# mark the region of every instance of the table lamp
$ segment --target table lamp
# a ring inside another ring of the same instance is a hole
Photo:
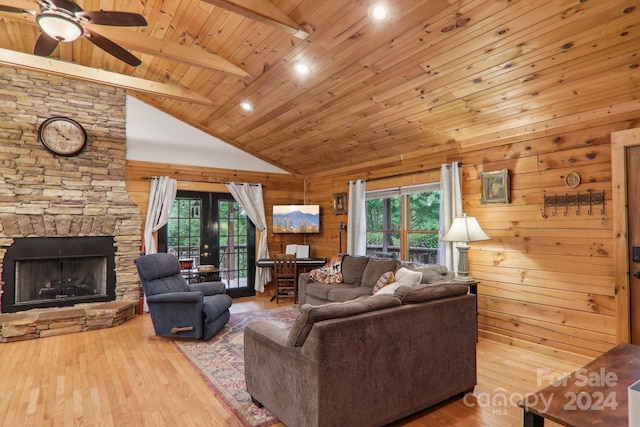
[[[454,281],[463,282],[471,282],[476,281],[469,274],[468,255],[467,253],[470,247],[466,243],[475,241],[490,240],[491,238],[483,231],[475,217],[468,217],[463,213],[463,217],[455,218],[453,223],[449,230],[441,240],[453,242],[462,242],[457,247],[459,253],[458,264],[458,272]]]

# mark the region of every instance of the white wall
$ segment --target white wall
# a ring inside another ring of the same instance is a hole
[[[127,96],[126,103],[126,159],[153,162],[262,172],[277,173],[287,173],[287,172],[240,150],[132,97]]]

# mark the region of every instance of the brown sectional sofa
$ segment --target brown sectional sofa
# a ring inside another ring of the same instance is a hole
[[[395,259],[377,258],[362,256],[344,256],[341,267],[343,279],[342,283],[334,284],[317,283],[310,279],[309,273],[303,273],[299,275],[298,284],[298,300],[301,305],[307,303],[316,305],[331,302],[338,302],[351,300],[359,297],[372,295],[372,290],[380,276],[389,271],[393,271],[402,266],[412,270],[418,270],[422,272],[422,278],[421,283],[432,283],[450,279],[454,276],[444,265],[434,264],[419,264],[400,261]]]
[[[247,389],[255,403],[263,405],[288,427],[305,427],[382,426],[473,389],[476,383],[476,314],[475,295],[467,294],[467,286],[462,284],[423,284],[415,286],[402,286],[392,295],[380,295],[361,297],[351,301],[314,306],[307,304],[301,306],[301,312],[291,329],[274,322],[253,322],[245,328],[245,372]]]

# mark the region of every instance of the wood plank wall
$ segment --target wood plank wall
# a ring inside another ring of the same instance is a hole
[[[473,243],[470,253],[470,269],[473,277],[482,282],[479,287],[480,335],[511,344],[532,347],[539,345],[554,349],[548,352],[570,351],[594,356],[607,350],[616,343],[615,286],[613,268],[613,238],[610,133],[638,125],[633,121],[622,121],[535,138],[524,138],[501,149],[466,152],[460,159],[465,164],[463,189],[465,210],[476,217],[493,240]],[[511,177],[511,203],[507,205],[481,205],[479,172],[509,168]],[[584,193],[605,191],[604,214],[600,214],[601,206],[594,206],[590,216],[585,206],[564,208],[546,208],[546,218],[542,217],[544,196]],[[581,184],[576,188],[569,188],[565,183],[565,176],[574,170],[581,176]]]
[[[522,137],[519,141],[494,149],[479,148],[459,154],[452,152],[433,153],[397,161],[392,167],[380,165],[318,177],[307,177],[307,197],[309,203],[320,203],[324,206],[323,233],[310,242],[322,256],[330,256],[338,251],[338,231],[340,220],[346,223],[347,215],[331,215],[332,193],[347,191],[349,180],[368,179],[368,189],[380,188],[439,180],[438,168],[443,162],[462,161],[464,210],[476,217],[493,240],[473,243],[469,254],[471,275],[479,281],[479,327],[481,336],[548,354],[575,352],[595,357],[616,344],[615,288],[613,275],[610,134],[615,131],[639,126],[637,120],[624,120],[578,130],[570,129],[539,137]],[[542,217],[544,195],[586,193],[590,190],[596,192],[605,191],[604,215],[600,216],[600,206],[594,207],[591,216],[583,205],[578,215],[574,207],[568,208],[567,215],[558,207],[555,217],[547,207],[547,218]],[[494,171],[509,168],[511,179],[511,203],[503,205],[480,205],[480,171]],[[582,183],[574,190],[565,186],[564,178],[571,170],[580,174]],[[343,233],[343,251],[346,247],[346,234]],[[379,179],[399,174],[397,178]]]
[[[469,256],[471,275],[482,282],[479,287],[479,322],[480,336],[549,354],[574,352],[594,357],[616,344],[616,320],[612,244],[611,168],[610,133],[638,126],[639,120],[621,120],[577,130],[572,128],[543,136],[527,137],[495,149],[480,148],[459,154],[452,145],[446,151],[424,153],[355,167],[349,170],[329,171],[321,175],[305,178],[243,172],[128,162],[128,187],[145,213],[149,181],[141,177],[162,173],[178,178],[181,190],[220,191],[220,187],[212,182],[231,180],[261,182],[265,185],[265,203],[269,222],[273,204],[301,203],[321,205],[321,234],[301,236],[268,235],[269,250],[276,253],[286,243],[304,243],[312,245],[312,256],[330,257],[346,247],[346,233],[342,232],[342,248],[338,247],[340,222],[347,223],[347,215],[334,215],[332,211],[333,193],[348,192],[349,180],[367,179],[369,189],[438,181],[441,163],[462,162],[463,200],[466,213],[476,217],[493,240],[473,243]],[[589,191],[605,191],[604,217],[600,215],[600,207],[595,207],[589,216],[583,206],[578,215],[572,206],[566,214],[558,207],[555,217],[547,208],[547,218],[542,217],[543,195],[585,193]],[[480,172],[504,169],[509,169],[511,178],[511,203],[504,205],[480,205]],[[564,178],[571,170],[581,175],[581,185],[573,190],[565,185]]]
[[[135,161],[127,161],[127,187],[136,204],[140,207],[143,219],[146,217],[150,184],[150,177],[162,175],[177,179],[178,183],[178,190],[228,193],[224,182],[240,182],[261,183],[263,187],[263,194],[267,223],[271,225],[272,217],[272,208],[274,204],[305,204],[304,179],[292,175],[269,173],[258,173],[245,171],[211,168],[193,167],[189,166]],[[269,233],[268,242],[270,253],[279,252],[284,245],[292,243],[303,243],[298,241],[300,236]]]

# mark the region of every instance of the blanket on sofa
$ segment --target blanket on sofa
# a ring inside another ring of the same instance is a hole
[[[348,254],[340,253],[331,258],[324,266],[310,271],[309,274],[309,278],[316,282],[328,284],[341,283],[343,279],[341,269],[342,259]]]

